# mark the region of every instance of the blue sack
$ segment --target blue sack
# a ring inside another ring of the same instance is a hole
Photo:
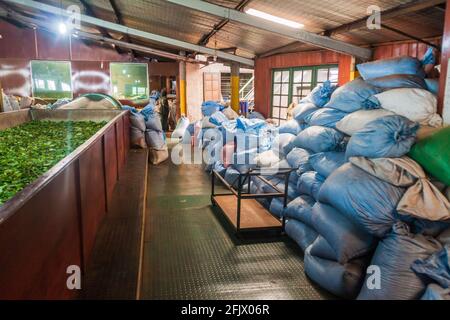
[[[289,145],[291,141],[295,139],[295,135],[287,133],[282,133],[275,137],[273,142],[272,145],[272,151],[277,155],[280,157],[283,157],[289,153],[289,152],[286,153],[284,149],[288,145]]]
[[[387,90],[399,88],[413,88],[426,89],[427,86],[423,78],[415,75],[395,74],[396,75],[383,76],[385,77],[371,79],[366,81],[368,83],[373,86]]]
[[[428,257],[429,258],[415,260],[411,266],[412,270],[419,274],[423,275],[431,279],[442,287],[447,289],[450,288],[450,245],[446,245],[444,248]]]
[[[340,87],[335,91],[331,97],[330,101],[324,106],[326,107],[336,109],[349,113],[362,109],[378,108],[367,102],[369,101],[367,100],[374,95],[380,93],[382,90],[367,83],[361,78],[358,78]]]
[[[319,126],[311,126],[300,132],[292,143],[296,147],[305,149],[310,150],[315,153],[330,151],[332,151],[336,149],[344,138],[344,134],[332,128],[328,128]]]
[[[283,214],[288,219],[294,219],[308,225],[308,226],[312,227],[312,207],[316,201],[312,197],[305,195],[303,195],[296,198],[289,202]]]
[[[273,198],[270,204],[269,210],[271,213],[279,218],[282,218],[283,214],[284,206],[284,202],[283,198]]]
[[[411,268],[412,263],[418,259],[425,259],[437,251],[439,251],[442,247],[435,239],[410,233],[408,226],[403,223],[399,222],[394,225],[391,233],[379,242],[370,264],[379,268],[380,284],[380,288],[376,290],[367,286],[372,281],[366,281],[372,274],[368,274],[360,293],[357,299],[364,300],[411,300],[420,299],[426,287],[426,283],[424,278],[416,274]]]
[[[365,80],[387,76],[397,74],[402,74],[415,75],[424,78],[425,74],[422,64],[417,58],[409,57],[404,57],[394,58],[369,62],[360,64],[357,65],[357,68],[362,78]]]
[[[312,209],[312,218],[313,226],[318,233],[323,237],[333,249],[336,255],[336,259],[338,262],[343,264],[353,259],[362,257],[371,253],[376,246],[377,240],[344,215],[332,207],[321,203],[316,203]]]
[[[416,136],[419,124],[399,115],[384,116],[369,123],[361,130],[352,135],[347,146],[346,154],[346,158],[357,156],[361,156],[369,158],[398,158],[408,153],[411,147],[416,142]]]
[[[348,113],[336,109],[328,108],[322,108],[312,113],[305,117],[304,121],[311,126],[321,126],[335,128],[337,122],[338,122],[346,116],[348,115]]]
[[[320,258],[312,255],[311,252],[311,247],[308,247],[304,255],[305,272],[308,277],[323,288],[341,298],[352,299],[356,297],[359,292],[363,282],[367,265],[366,261],[361,258],[345,264],[341,264],[335,261]]]
[[[324,259],[333,261],[337,261],[338,260],[337,255],[335,251],[323,236],[319,234],[319,235],[316,239],[311,245],[309,249],[310,253],[312,256]]]
[[[429,46],[422,59],[421,58],[421,62],[423,66],[428,65],[435,65],[436,63],[436,59],[434,53],[433,54],[434,48],[430,46]]]
[[[122,106],[122,109],[125,110],[129,110],[131,112],[136,114],[139,113],[136,108],[126,105]]]
[[[243,132],[247,132],[251,131],[256,133],[260,131],[262,128],[267,127],[267,123],[263,120],[259,119],[249,119],[242,117],[240,117],[236,119],[236,128],[242,130]]]
[[[254,111],[250,113],[247,117],[249,119],[256,119],[265,120],[265,118],[261,113]]]
[[[317,201],[319,192],[325,180],[325,178],[321,176],[316,172],[312,171],[308,171],[308,172],[303,173],[300,177],[298,181],[297,188],[298,192],[302,195],[307,195],[312,196],[315,200],[316,198]]]
[[[429,78],[425,79],[426,87],[427,90],[436,95],[438,95],[439,91],[439,79],[427,79]]]
[[[223,106],[217,102],[213,101],[206,101],[202,103],[201,110],[203,116],[210,116],[214,113],[218,111],[220,111],[224,109],[224,106]]]
[[[324,152],[315,154],[310,156],[309,161],[313,171],[315,171],[322,176],[326,178],[334,171],[344,164],[346,161],[345,156],[345,152],[330,151],[328,152]]]
[[[290,167],[294,169],[298,169],[297,174],[300,175],[307,171],[311,171],[311,167],[309,163],[310,152],[307,150],[300,148],[293,148],[286,157],[287,162],[288,162]]]
[[[215,125],[218,126],[220,126],[225,122],[231,121],[220,111],[216,111],[210,116],[209,121],[210,122]]]
[[[289,200],[292,200],[301,195],[298,193],[296,185],[292,184],[293,183],[288,183],[288,190],[287,195]],[[284,193],[285,187],[285,183],[284,181],[280,181],[276,186],[282,193]]]
[[[283,124],[278,128],[278,132],[281,134],[286,133],[288,133],[296,135],[302,130],[303,130],[303,126],[297,121],[298,120],[292,119]]]
[[[450,289],[445,289],[440,287],[439,285],[433,283],[428,285],[426,290],[424,294],[421,298],[421,300],[450,300]]]
[[[306,98],[308,100],[315,104],[318,107],[322,107],[326,105],[329,101],[332,94],[335,90],[337,87],[336,85],[332,85],[330,81],[328,80],[321,84],[317,85]]]
[[[304,122],[305,117],[306,117],[310,114],[320,109],[314,104],[310,102],[304,102],[299,104],[293,109],[293,116],[295,120],[296,120],[300,123]]]
[[[164,132],[152,130],[146,130],[145,135],[145,139],[148,147],[158,149],[163,149],[166,144],[165,137],[163,133]]]
[[[369,174],[350,163],[346,163],[332,173],[321,187],[318,198],[320,202],[331,205],[345,215],[351,220],[357,223],[369,233],[381,237],[387,234],[398,219],[396,208],[405,191],[405,189],[381,180]]]
[[[311,227],[299,221],[292,219],[286,221],[285,230],[286,234],[299,245],[302,250],[305,251],[307,247],[311,245],[318,236],[317,232]]]

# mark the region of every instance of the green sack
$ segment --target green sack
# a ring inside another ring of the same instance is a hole
[[[416,143],[411,149],[408,155],[417,162],[429,173],[435,178],[446,184],[448,187],[450,184],[450,127],[447,127]]]

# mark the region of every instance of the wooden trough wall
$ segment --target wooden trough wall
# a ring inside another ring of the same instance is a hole
[[[69,266],[79,266],[83,273],[89,258],[97,231],[108,209],[114,187],[126,162],[129,146],[129,131],[130,125],[128,111],[84,110],[58,110],[54,111],[28,110],[14,113],[0,114],[0,130],[7,125],[16,125],[31,119],[109,120],[108,124],[72,153],[5,204],[0,207],[0,299],[67,299],[76,298],[79,294],[79,290],[69,290],[65,284],[69,276],[66,272]]]

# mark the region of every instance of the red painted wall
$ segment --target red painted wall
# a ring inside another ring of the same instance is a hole
[[[270,113],[271,103],[272,74],[271,69],[304,66],[311,66],[329,64],[339,64],[339,84],[342,85],[350,80],[350,73],[352,60],[350,56],[337,53],[330,51],[323,50],[319,51],[315,51],[281,54],[255,60],[255,109],[267,117]],[[408,55],[413,57],[422,58],[427,49],[427,45],[413,41],[399,42],[379,45],[373,48],[374,52],[374,60],[384,59]],[[440,46],[441,39],[437,38],[429,41]],[[450,40],[448,40],[448,56],[446,60],[450,57]],[[447,27],[450,35],[450,22]]]
[[[110,94],[110,77],[109,68],[110,62],[129,62],[132,58],[127,54],[118,54],[116,50],[107,45],[102,46],[95,43],[87,43],[72,37],[69,42],[69,37],[27,28],[19,28],[4,21],[0,21],[0,81],[4,90],[8,94],[13,94],[21,96],[31,96],[31,79],[30,60],[58,60],[71,61],[72,71],[72,82],[74,97],[91,92]],[[178,76],[178,62],[160,62],[158,63],[148,63],[149,81],[155,76],[174,77]],[[133,62],[147,62],[147,60],[133,60]]]
[[[261,112],[264,116],[268,117],[270,114],[271,103],[272,69],[277,68],[283,68],[303,66],[314,66],[328,64],[339,64],[339,84],[344,84],[350,80],[350,68],[352,58],[349,56],[330,51],[320,50],[322,51],[316,51],[282,54],[264,58],[256,59],[255,64],[255,110]]]

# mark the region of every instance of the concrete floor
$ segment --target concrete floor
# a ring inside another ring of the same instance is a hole
[[[295,244],[286,238],[280,238],[271,242],[241,242],[230,233],[220,216],[210,205],[210,178],[199,165],[185,165],[177,166],[168,161],[163,164],[149,167],[142,283],[140,299],[322,299],[331,297],[313,285],[305,275],[302,254]]]

